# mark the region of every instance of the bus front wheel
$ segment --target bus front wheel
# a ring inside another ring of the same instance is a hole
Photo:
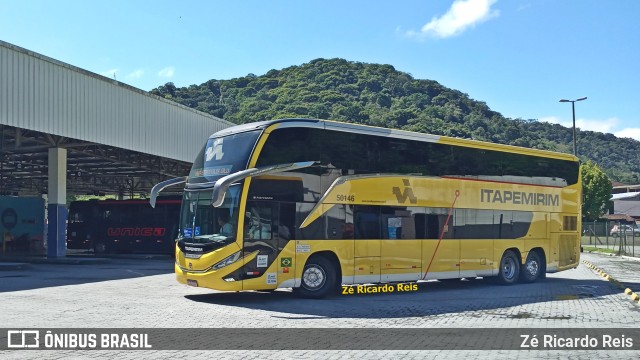
[[[511,250],[507,250],[503,255],[500,262],[500,266],[498,275],[497,279],[499,283],[505,285],[509,285],[513,284],[518,281],[519,277],[520,269],[520,262],[517,255]]]
[[[309,298],[322,298],[328,295],[335,289],[336,277],[336,273],[334,264],[326,258],[321,256],[315,256],[308,260],[303,270],[301,282],[301,286],[295,289],[301,296]]]

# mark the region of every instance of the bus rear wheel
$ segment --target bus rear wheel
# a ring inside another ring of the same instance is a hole
[[[511,250],[507,250],[503,255],[500,262],[500,266],[498,274],[497,279],[500,284],[507,285],[511,285],[517,282],[519,278],[520,268],[520,262],[517,255]]]
[[[540,277],[543,267],[540,256],[536,250],[530,251],[528,255],[524,265],[521,271],[520,280],[525,283],[531,283],[536,281]]]
[[[296,293],[297,293],[304,297],[317,299],[325,297],[334,291],[336,287],[336,275],[335,266],[331,261],[324,257],[320,256],[315,256],[308,260],[302,272],[301,285],[300,287],[295,289]]]

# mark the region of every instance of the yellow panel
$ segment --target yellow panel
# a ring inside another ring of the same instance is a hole
[[[494,245],[494,240],[490,239],[485,239],[481,240],[460,240],[461,255],[460,258],[460,271],[482,271],[491,270],[493,265],[494,257],[493,251]]]
[[[288,280],[293,280],[295,275],[295,268],[301,265],[296,263],[295,250],[295,241],[290,241],[287,245],[281,252],[276,261],[277,265],[278,279],[278,284]]]
[[[380,282],[380,257],[365,257],[363,258],[356,258],[354,264],[354,283],[375,283]]]
[[[355,257],[370,257],[374,256],[378,257],[381,256],[380,244],[380,240],[354,240]]]
[[[381,267],[383,271],[387,269],[413,269],[417,272],[421,271],[421,240],[386,239],[381,241],[381,252],[383,256],[381,264]]]
[[[442,272],[451,273],[452,275],[459,274],[460,242],[460,240],[448,239],[443,239],[437,247],[438,240],[424,240],[422,245],[423,271],[422,269],[423,274],[428,271],[426,279],[432,278],[428,275],[433,272]]]

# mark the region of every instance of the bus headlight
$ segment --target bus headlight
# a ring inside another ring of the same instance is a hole
[[[212,266],[212,270],[217,270],[224,267],[229,265],[237,261],[240,257],[241,252],[239,251],[238,251]]]

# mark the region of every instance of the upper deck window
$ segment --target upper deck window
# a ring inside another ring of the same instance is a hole
[[[335,168],[343,170],[343,174],[389,173],[431,176],[499,176],[554,178],[565,180],[567,185],[572,185],[578,182],[578,162],[516,153],[507,151],[496,151],[479,148],[467,147],[397,138],[309,128],[282,128],[272,132],[266,142],[257,162],[257,166],[263,166],[300,161],[318,161],[325,166],[330,164]],[[502,181],[518,181],[503,178]]]

